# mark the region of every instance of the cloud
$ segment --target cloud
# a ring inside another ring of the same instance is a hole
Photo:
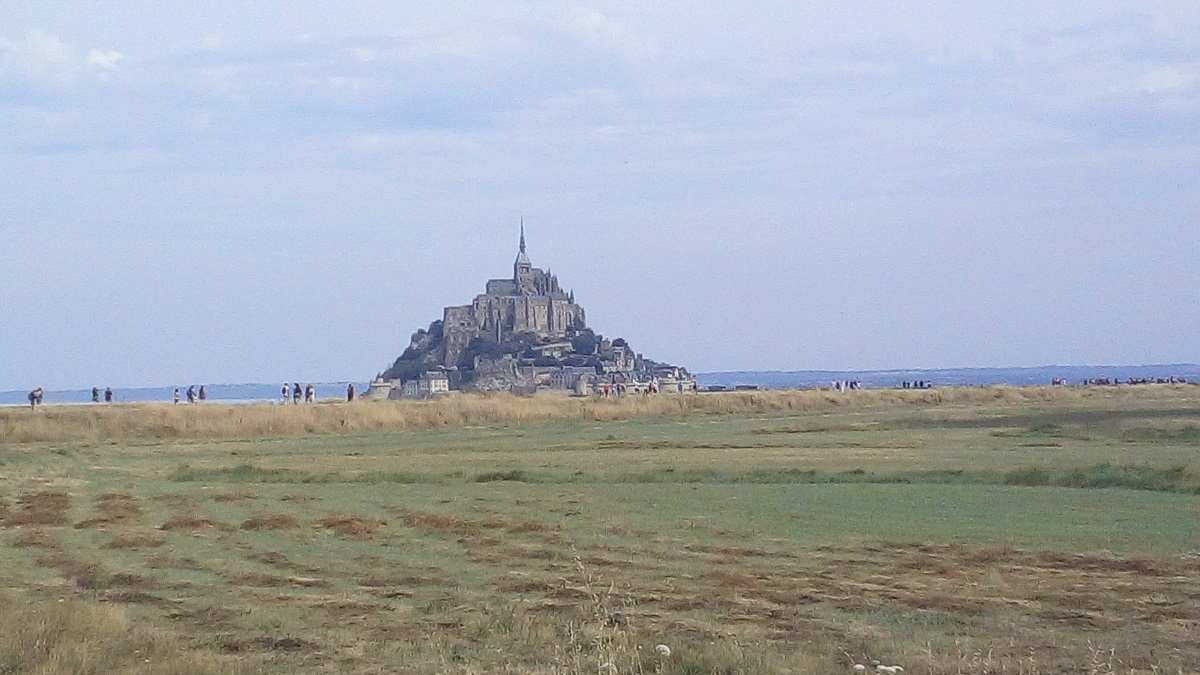
[[[1196,74],[1193,69],[1187,69],[1174,65],[1159,67],[1144,73],[1140,79],[1141,89],[1152,94],[1181,90],[1189,88],[1196,82]]]
[[[627,24],[611,18],[596,10],[589,8],[578,7],[565,11],[562,15],[562,25],[573,33],[596,45],[608,48],[634,58],[650,56],[655,50],[652,41],[639,38]]]
[[[199,44],[200,48],[207,51],[217,51],[223,46],[224,38],[222,34],[218,32],[212,32],[201,37]]]
[[[122,59],[122,54],[114,50],[91,49],[84,57],[78,56],[75,49],[58,38],[33,29],[22,39],[14,41],[0,39],[0,82],[19,82],[38,91],[63,91],[85,71],[110,71],[116,68],[117,62]]]
[[[124,57],[121,53],[113,50],[104,51],[98,50],[90,50],[87,55],[85,61],[88,65],[105,70],[111,70],[115,68],[118,61]]]
[[[0,73],[21,78],[32,84],[57,85],[70,81],[79,70],[80,64],[72,48],[58,39],[35,29],[29,32],[24,39],[15,41],[0,40]]]

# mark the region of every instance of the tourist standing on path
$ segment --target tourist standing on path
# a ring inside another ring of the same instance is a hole
[[[287,383],[283,383],[281,390],[282,402],[284,404],[288,403],[289,397],[289,387]]]
[[[180,393],[178,388],[175,388],[173,394],[173,403],[177,405],[180,401]]]
[[[106,387],[104,395],[105,401],[107,403],[112,403],[114,396],[112,389],[110,387]]]
[[[99,389],[96,387],[92,387],[92,403],[99,403]]]
[[[298,404],[301,400],[303,394],[301,385],[299,382],[295,382],[293,390],[293,404]]]
[[[347,402],[353,402],[355,395],[355,388],[353,383],[349,383],[347,387]]]
[[[305,403],[315,403],[315,388],[313,384],[309,383],[306,387],[304,392],[305,396]]]
[[[202,402],[206,401],[207,397],[206,386],[204,385],[200,385],[199,390],[198,396],[200,401]]]

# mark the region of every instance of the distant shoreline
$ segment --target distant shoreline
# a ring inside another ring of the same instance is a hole
[[[1182,378],[1190,382],[1200,382],[1200,364],[1174,364],[1075,366],[1049,366],[998,368],[975,367],[969,368],[862,370],[728,371],[697,373],[695,377],[701,386],[723,386],[731,389],[739,385],[768,389],[786,389],[828,387],[835,381],[854,381],[864,388],[901,388],[905,382],[923,382],[935,387],[1003,385],[1022,386],[1050,385],[1056,379],[1073,386],[1094,378],[1126,381],[1133,379]],[[239,384],[205,384],[209,401],[227,403],[250,403],[280,401],[282,384],[243,383]],[[114,388],[115,403],[171,402],[175,386]],[[47,390],[44,403],[91,403],[91,387],[81,389]],[[336,400],[344,398],[349,381],[314,383],[318,399]],[[0,405],[27,405],[27,390],[0,391]],[[355,381],[354,385],[359,395],[367,390],[368,383]],[[186,385],[179,387],[181,396],[186,396]]]

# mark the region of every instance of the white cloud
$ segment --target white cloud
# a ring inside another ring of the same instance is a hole
[[[1155,94],[1185,89],[1190,87],[1196,82],[1196,74],[1190,69],[1186,70],[1177,66],[1163,66],[1144,73],[1140,79],[1140,88],[1148,93]]]
[[[14,74],[35,84],[60,84],[71,80],[80,68],[72,48],[57,38],[35,30],[29,32],[24,39],[13,42],[6,40],[0,40],[0,72]]]
[[[217,32],[213,32],[205,35],[200,40],[200,47],[205,50],[210,51],[214,51],[218,50],[222,47],[224,40],[222,34]]]
[[[350,47],[345,49],[346,53],[356,60],[364,63],[368,63],[374,61],[376,57],[376,51],[373,49],[365,47]]]
[[[562,16],[562,23],[569,30],[595,44],[612,49],[632,58],[649,56],[656,50],[650,41],[639,38],[629,26],[622,22],[611,18],[594,9],[578,7],[564,12]]]
[[[123,56],[121,53],[113,50],[103,51],[94,49],[88,52],[85,61],[88,65],[105,70],[111,70],[115,68],[116,64]]]
[[[83,74],[88,71],[99,73],[115,69],[117,62],[124,57],[120,52],[113,50],[92,49],[81,57],[72,46],[53,36],[38,30],[32,30],[22,39],[13,41],[0,38],[0,81],[17,82],[44,92],[63,92]]]

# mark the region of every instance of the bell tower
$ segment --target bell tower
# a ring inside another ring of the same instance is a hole
[[[531,263],[527,255],[523,223],[522,218],[520,229],[519,251],[514,264],[514,282],[519,295],[532,295],[536,294]]]

